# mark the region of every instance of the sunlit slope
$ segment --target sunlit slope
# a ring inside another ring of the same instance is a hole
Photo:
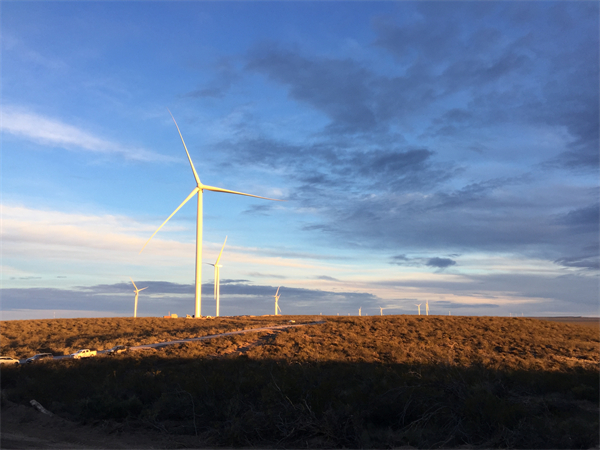
[[[424,316],[325,317],[320,316],[262,316],[197,320],[150,318],[70,319],[2,322],[1,354],[22,358],[40,352],[67,354],[79,348],[106,349],[118,344],[137,345],[203,336],[238,330],[285,324],[292,320],[298,323],[324,319],[326,323],[286,330],[267,337],[244,351],[246,357],[306,361],[333,361],[395,363],[441,363],[463,365],[482,364],[489,367],[503,367],[554,370],[566,367],[598,364],[599,328],[525,318]],[[169,350],[169,354],[180,352],[183,357],[189,352],[198,355],[209,355],[211,347],[206,342],[183,345]],[[237,341],[241,347],[259,336],[230,337],[232,351]]]

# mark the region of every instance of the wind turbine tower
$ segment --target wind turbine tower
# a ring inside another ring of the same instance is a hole
[[[383,309],[385,308],[380,307],[380,314],[382,317],[383,313]]]
[[[132,278],[130,276],[130,279],[135,289],[135,299],[134,314],[134,318],[138,317],[137,316],[137,313],[138,297],[140,291],[147,289],[147,287],[146,287],[139,289],[137,287],[134,282]]]
[[[170,219],[179,209],[193,197],[197,194],[197,212],[196,235],[196,251],[195,296],[195,318],[201,317],[201,272],[202,252],[203,212],[203,193],[205,190],[224,193],[234,194],[276,201],[281,201],[281,200],[264,197],[202,184],[196,171],[185,143],[179,128],[173,116],[169,111],[177,128],[180,137],[188,158],[196,184],[196,186],[187,197],[163,223],[148,240],[140,252],[140,254],[152,238]]]
[[[274,294],[275,302],[275,315],[278,315],[278,311],[281,312],[281,310],[278,304],[278,303],[280,296],[278,293],[280,288],[279,286],[275,295]]]
[[[359,316],[362,316],[361,312],[362,308],[361,306],[359,309]]]
[[[428,317],[429,313],[429,309],[428,300],[426,300],[426,314]]]
[[[223,267],[219,264],[227,239],[227,235],[224,242],[224,243],[215,264],[206,263],[213,266],[215,271],[214,278],[214,297],[216,301],[216,317],[219,317],[219,305],[220,299],[219,301],[220,293],[220,268]]]
[[[420,310],[420,308],[421,304],[416,304],[416,305],[418,308],[418,313],[419,317],[421,315]]]

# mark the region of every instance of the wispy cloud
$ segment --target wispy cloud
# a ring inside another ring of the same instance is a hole
[[[130,160],[145,161],[171,161],[172,158],[140,147],[123,145],[104,138],[70,124],[54,118],[48,117],[18,107],[10,106],[3,106],[2,113],[1,128],[2,132],[43,145],[67,149],[73,151],[81,150],[94,153],[108,155],[112,154],[118,155]]]

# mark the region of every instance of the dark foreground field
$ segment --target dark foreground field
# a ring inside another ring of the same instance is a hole
[[[599,332],[597,323],[583,325],[520,318],[421,316],[344,317],[295,317],[285,316],[205,320],[165,319],[75,319],[1,322],[1,354],[22,358],[43,351],[66,354],[85,346],[101,350],[119,344],[151,343],[285,323],[292,318],[297,322],[321,319],[326,323],[274,332],[254,333],[211,340],[82,361],[67,360],[2,369],[2,448],[190,448],[194,447],[373,448],[597,448],[599,427]],[[28,405],[33,398],[56,415],[48,418]]]

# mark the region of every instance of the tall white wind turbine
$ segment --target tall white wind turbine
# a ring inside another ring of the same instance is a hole
[[[384,308],[383,307],[379,307],[380,309],[380,313],[381,317],[383,314],[383,310]]]
[[[428,300],[426,300],[426,314],[428,317],[429,313],[429,309]]]
[[[281,201],[281,200],[264,197],[202,184],[196,171],[179,128],[173,116],[169,111],[177,128],[179,134],[185,150],[197,185],[187,197],[163,223],[148,240],[140,252],[141,253],[145,247],[154,236],[170,219],[177,211],[195,195],[197,194],[197,217],[196,240],[196,262],[195,285],[195,318],[201,317],[201,262],[202,258],[203,204],[203,191],[205,190],[217,192],[234,194],[264,199],[276,201]]]
[[[419,307],[418,308],[418,313],[419,317],[421,315],[420,310],[420,308],[421,304],[416,304],[415,306]]]
[[[214,278],[214,297],[216,301],[216,317],[219,317],[219,313],[220,281],[220,268],[223,267],[219,264],[227,239],[227,235],[224,242],[224,243],[215,264],[206,263],[213,266],[215,271]]]
[[[281,310],[278,304],[278,303],[280,296],[278,293],[280,288],[279,286],[275,295],[274,294],[275,302],[275,315],[278,315],[278,311],[281,312]]]
[[[146,287],[139,289],[137,287],[134,282],[132,278],[130,276],[130,279],[135,289],[135,299],[134,314],[134,318],[138,317],[137,316],[137,313],[138,297],[140,291],[147,289],[147,287]]]

